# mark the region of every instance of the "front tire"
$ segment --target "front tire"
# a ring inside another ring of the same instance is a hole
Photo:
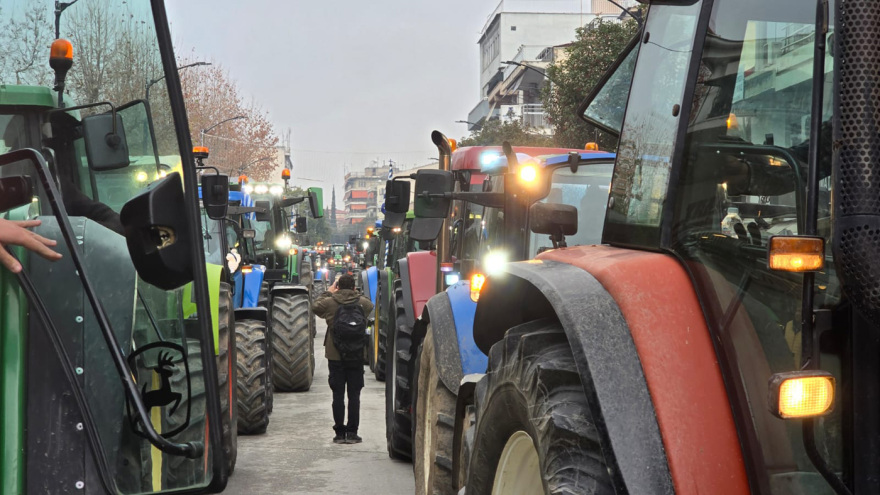
[[[468,472],[466,493],[534,493],[534,489],[547,494],[610,494],[614,492],[601,449],[599,435],[591,414],[570,346],[560,323],[554,319],[542,319],[514,327],[490,351],[488,371],[476,388],[486,390],[477,396],[477,420],[474,445]]]
[[[256,320],[244,320],[235,322],[236,338],[237,388],[238,416],[238,433],[246,435],[265,433],[269,422],[268,394],[271,384],[268,371],[269,361],[267,334],[267,330],[263,322]]]
[[[407,323],[404,306],[404,301],[402,288],[397,286],[392,299],[389,315],[394,315],[394,327],[392,335],[392,345],[389,350],[388,360],[392,363],[391,375],[386,377],[386,439],[389,456],[394,459],[407,460],[412,459],[412,434],[411,387],[410,381],[413,357],[411,353],[412,335],[412,329]]]
[[[308,294],[278,294],[273,297],[271,317],[272,323],[272,380],[275,387],[279,392],[300,392],[309,390],[313,379],[313,361],[312,338],[309,326],[310,307]]]
[[[431,325],[429,324],[419,357],[417,396],[413,408],[416,412],[414,452],[414,466],[416,495],[431,495],[435,493],[454,493],[452,471],[454,428],[454,421],[456,406],[456,397],[441,381],[435,360],[435,348]]]

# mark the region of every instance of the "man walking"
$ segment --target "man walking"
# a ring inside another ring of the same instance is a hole
[[[357,435],[359,419],[360,393],[364,385],[363,349],[366,344],[366,316],[373,310],[373,305],[369,299],[359,294],[355,289],[355,282],[352,275],[346,274],[339,277],[329,291],[325,292],[313,303],[312,308],[316,316],[325,319],[327,326],[327,332],[324,339],[325,355],[328,360],[329,374],[329,384],[333,394],[332,408],[336,434],[332,442],[352,444],[361,442],[362,438]],[[346,388],[348,399],[348,424],[345,423],[345,402]]]

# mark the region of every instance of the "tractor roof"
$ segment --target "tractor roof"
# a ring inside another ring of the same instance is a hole
[[[477,171],[481,170],[483,164],[482,161],[483,156],[490,156],[492,157],[503,156],[503,151],[501,146],[479,146],[477,147],[466,147],[460,148],[453,153],[451,159],[451,168],[453,171],[458,170],[473,170]],[[563,148],[550,148],[536,147],[514,146],[512,151],[535,157],[550,155],[567,154],[571,152],[581,152],[582,150]]]
[[[55,108],[56,104],[57,94],[48,87],[40,86],[10,85],[0,85],[0,106],[30,106],[48,108]],[[67,106],[73,106],[72,101],[65,95],[64,101]]]

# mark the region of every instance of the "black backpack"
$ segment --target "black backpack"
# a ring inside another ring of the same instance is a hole
[[[363,357],[363,351],[366,345],[366,332],[367,320],[360,305],[356,302],[352,304],[341,304],[336,311],[333,322],[333,344],[339,352],[344,361],[361,361]]]

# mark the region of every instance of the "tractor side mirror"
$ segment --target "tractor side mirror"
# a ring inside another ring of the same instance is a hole
[[[245,239],[254,239],[256,236],[256,231],[253,229],[243,229],[242,232],[242,238]]]
[[[263,222],[271,222],[271,216],[270,212],[271,208],[271,203],[268,201],[256,201],[254,206],[262,210],[255,212],[255,217],[256,221]]]
[[[185,216],[180,214],[185,208],[184,194],[180,175],[174,171],[165,178],[155,182],[126,203],[121,210],[120,219],[124,228],[127,244],[132,261],[138,273],[143,280],[163,290],[172,290],[192,281],[194,276],[191,256],[192,248],[189,237],[189,226]]]
[[[201,177],[201,186],[202,202],[208,217],[214,220],[224,219],[227,215],[228,203],[229,183],[227,175],[205,175]]]
[[[308,189],[309,199],[308,197],[310,211],[313,218],[323,218],[323,189],[316,187],[311,187]]]
[[[429,170],[418,170],[415,187],[416,191],[414,203],[414,211],[416,218],[437,219],[444,219],[448,216],[452,199],[443,197],[445,193],[452,193],[454,186],[454,180],[451,172],[440,170]]]
[[[31,203],[33,196],[33,188],[32,184],[27,176],[14,176],[8,177],[0,178],[0,212],[4,212]]]
[[[130,163],[129,154],[122,114],[116,113],[104,113],[83,117],[82,122],[83,135],[89,167],[95,171],[108,171],[127,167]]]
[[[386,191],[385,204],[386,214],[391,213],[405,214],[409,209],[410,195],[411,185],[409,181],[405,180],[390,180],[386,182]]]
[[[295,232],[298,234],[306,233],[308,229],[307,222],[307,218],[303,216],[298,216],[295,220]]]
[[[529,214],[530,228],[534,233],[552,235],[560,234],[568,236],[576,234],[578,229],[578,216],[577,208],[571,205],[555,203],[535,203],[530,208]]]

